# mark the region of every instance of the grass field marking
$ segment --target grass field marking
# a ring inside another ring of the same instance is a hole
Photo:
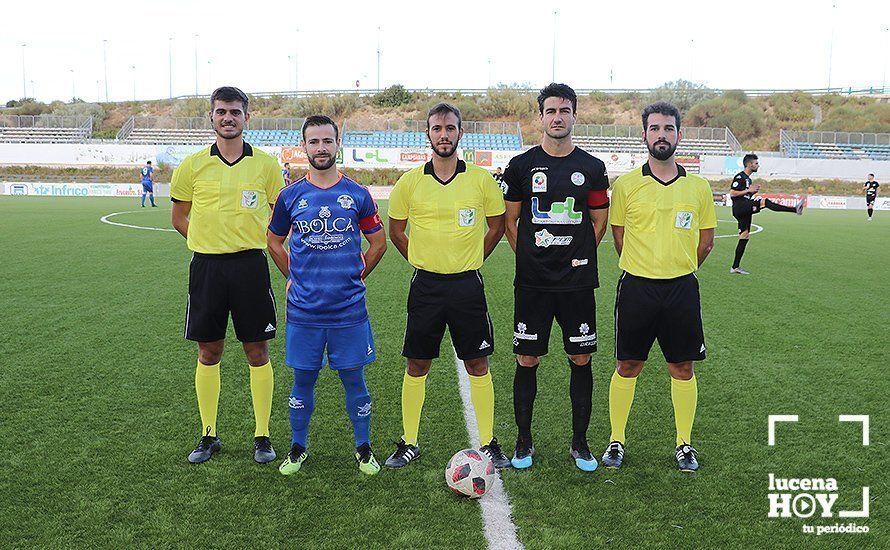
[[[799,418],[798,415],[768,415],[768,446],[775,446],[775,428],[777,422],[798,422]]]
[[[174,232],[177,230],[170,228],[162,228],[146,226],[140,226],[110,221],[110,218],[116,216],[126,214],[132,214],[142,212],[141,210],[139,211],[124,211],[111,213],[101,217],[99,221],[110,225],[130,228],[137,229],[159,231],[170,232]]]
[[[496,482],[490,489],[479,501],[483,518],[484,533],[490,550],[515,550],[524,548],[517,536],[517,529],[512,520],[512,509],[500,478],[500,473],[496,473]],[[457,371],[466,427],[472,448],[479,448],[478,429],[475,413],[470,394],[470,385],[468,376],[463,362],[458,357],[454,349],[455,364]]]
[[[839,422],[860,422],[862,425],[862,446],[870,446],[870,438],[869,431],[870,423],[868,415],[842,415],[844,414],[838,416]]]

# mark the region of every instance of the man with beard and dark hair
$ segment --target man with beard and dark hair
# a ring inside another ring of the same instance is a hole
[[[255,419],[254,460],[264,464],[277,458],[268,435],[273,389],[273,371],[269,360],[268,341],[275,337],[277,320],[266,255],[266,231],[271,207],[284,183],[276,158],[244,142],[242,135],[245,124],[249,119],[248,98],[240,89],[226,86],[213,91],[209,116],[217,137],[214,144],[185,158],[173,175],[170,192],[172,201],[172,226],[185,238],[193,255],[189,269],[189,283],[184,338],[198,342],[198,354],[195,385],[202,425],[200,442],[187,459],[192,463],[205,462],[222,447],[215,429],[220,388],[220,366],[229,314],[248,361]]]
[[[789,212],[801,215],[803,212],[805,201],[801,200],[793,207],[781,205],[765,198],[754,198],[754,195],[761,189],[761,184],[752,185],[751,175],[759,170],[759,161],[757,155],[749,153],[743,157],[744,170],[735,175],[732,181],[730,195],[732,202],[732,214],[738,220],[739,237],[734,259],[730,273],[746,275],[750,273],[739,266],[748,242],[753,214],[760,212],[764,208],[779,212]]]
[[[611,441],[601,460],[607,468],[620,468],[625,452],[625,430],[637,380],[656,338],[668,365],[676,429],[675,455],[679,471],[698,470],[697,452],[690,443],[697,401],[697,386],[693,364],[706,358],[698,281],[694,274],[712,250],[717,219],[709,182],[697,175],[689,174],[675,160],[674,153],[681,138],[679,110],[669,103],[660,101],[646,107],[642,113],[642,137],[649,151],[648,163],[616,179],[611,197],[610,222],[622,272],[618,283],[615,307],[616,353],[617,365],[610,384],[609,398]]]
[[[568,85],[553,83],[541,90],[538,101],[544,135],[541,144],[513,158],[505,171],[506,235],[516,254],[516,274],[514,284],[514,352],[517,356],[514,383],[514,416],[519,431],[512,463],[518,469],[532,466],[534,450],[531,431],[533,406],[537,390],[537,370],[541,357],[547,354],[550,333],[554,318],[560,325],[569,371],[569,391],[572,413],[572,434],[569,451],[577,467],[584,471],[594,471],[598,464],[589,449],[586,435],[590,420],[593,383],[591,355],[597,347],[595,290],[598,286],[597,247],[606,230],[609,202],[607,193],[609,182],[604,162],[573,145],[572,132],[576,117],[576,94]]]
[[[389,234],[394,245],[415,269],[410,285],[407,304],[408,315],[402,355],[408,360],[402,388],[403,436],[385,463],[388,468],[402,468],[419,457],[418,434],[427,376],[434,358],[438,357],[445,328],[449,329],[453,345],[469,376],[470,392],[479,431],[480,451],[486,454],[498,469],[511,465],[494,436],[494,392],[487,359],[494,349],[493,329],[488,313],[483,282],[479,270],[504,233],[504,196],[489,172],[473,164],[466,163],[455,154],[462,134],[460,111],[451,104],[439,103],[428,111],[427,134],[432,150],[432,160],[402,175],[391,192],[389,207]],[[410,237],[405,231],[409,222],[411,226]]]
[[[370,448],[371,399],[365,381],[364,368],[375,360],[375,347],[365,300],[365,279],[376,266],[386,250],[386,239],[376,205],[367,188],[338,172],[335,162],[340,143],[338,126],[329,117],[317,115],[306,118],[302,128],[304,149],[310,165],[308,174],[283,190],[276,201],[267,237],[270,254],[287,281],[286,362],[294,371],[294,384],[289,398],[290,418],[293,436],[291,450],[279,469],[284,476],[298,472],[307,457],[307,435],[314,404],[314,388],[326,356],[329,367],[338,373],[345,390],[347,412],[352,423],[356,450],[354,456],[360,471],[371,476],[381,469]],[[362,255],[361,235],[367,239],[369,247]],[[284,245],[290,235],[289,255]]]

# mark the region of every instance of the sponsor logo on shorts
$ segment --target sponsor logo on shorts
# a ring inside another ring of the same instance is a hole
[[[270,323],[271,324],[268,324],[264,331],[265,333],[274,332],[276,329],[276,327]]]
[[[347,210],[352,209],[354,205],[354,201],[352,197],[344,194],[345,195],[341,195],[336,199],[342,209]]]
[[[462,227],[470,227],[475,225],[476,213],[476,209],[458,209],[458,225]]]
[[[535,246],[546,248],[550,246],[563,246],[568,245],[572,242],[573,236],[555,236],[545,229],[542,229],[534,234],[535,238]]]
[[[296,409],[302,409],[304,408],[304,404],[302,399],[298,399],[295,397],[290,397],[288,401],[288,404],[289,408]]]
[[[682,229],[691,229],[693,218],[693,213],[685,211],[679,211],[676,215],[675,223],[675,227]]]
[[[535,172],[532,177],[532,192],[546,192],[547,188],[547,176],[542,172]]]
[[[571,263],[572,267],[577,267],[585,265],[587,265],[589,260],[587,259],[572,259]]]
[[[579,327],[580,336],[570,336],[569,341],[573,343],[579,343],[583,346],[592,346],[596,344],[596,332],[590,333],[590,326],[586,323],[582,323]]]
[[[482,350],[487,349],[491,347],[489,343],[486,341],[484,339],[479,347],[479,350]]]
[[[571,180],[574,185],[579,186],[583,185],[585,182],[585,178],[582,172],[574,172],[571,176]]]
[[[563,202],[555,202],[551,204],[549,211],[540,210],[538,197],[531,197],[532,223],[543,224],[572,225],[576,225],[582,223],[582,212],[578,212],[574,211],[575,197],[569,197]]]
[[[516,340],[523,340],[536,341],[538,337],[537,333],[532,334],[526,333],[527,327],[526,323],[519,322],[514,333],[514,344]]]
[[[242,190],[241,205],[243,208],[256,209],[258,205],[258,192],[254,190]]]

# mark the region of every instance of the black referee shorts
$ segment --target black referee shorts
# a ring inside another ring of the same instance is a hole
[[[732,206],[732,214],[737,220],[739,233],[746,231],[750,231],[753,214],[760,212],[761,208],[760,201],[747,199],[743,201],[734,202]]]
[[[874,204],[876,200],[877,196],[876,194],[874,195],[867,194],[866,197],[866,202],[868,207],[872,207]]]
[[[494,350],[493,328],[488,313],[481,274],[476,270],[453,274],[438,274],[416,269],[410,285],[407,307],[408,311],[407,324],[402,355],[407,358],[418,359],[432,359],[438,357],[446,325],[449,330],[458,357],[463,361],[491,355]]]
[[[185,339],[201,342],[217,341],[225,338],[229,313],[231,314],[236,336],[240,342],[257,342],[275,338],[277,321],[276,309],[265,251],[256,249],[227,254],[206,254],[194,253],[189,270],[189,290],[186,313]]]
[[[569,355],[578,355],[594,353],[597,348],[595,302],[594,289],[559,292],[517,288],[514,291],[514,327],[513,350],[515,354],[539,357],[547,354],[550,335],[554,317],[560,326],[562,333],[564,350]]]
[[[635,276],[623,271],[618,283],[615,307],[616,353],[617,360],[630,360],[645,361],[656,338],[667,362],[678,363],[706,359],[698,281],[693,273],[675,279],[651,279]]]

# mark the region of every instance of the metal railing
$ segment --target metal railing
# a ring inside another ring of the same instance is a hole
[[[575,124],[574,129],[574,136],[625,138],[640,138],[642,130],[640,125],[609,125],[587,124]],[[708,140],[726,142],[731,148],[741,150],[741,146],[736,138],[728,128],[690,127],[682,127],[683,140]]]
[[[0,115],[0,127],[21,128],[45,128],[49,129],[80,128],[88,122],[92,124],[92,116],[70,116],[48,115]]]
[[[93,117],[89,116],[78,128],[78,132],[82,140],[86,140],[92,137],[93,125]]]
[[[146,116],[144,117],[131,117],[132,125],[129,120],[120,131],[119,135],[129,136],[129,132],[122,134],[129,124],[131,132],[134,129],[196,130],[213,130],[208,117],[160,117]],[[305,119],[301,118],[252,118],[244,127],[249,130],[286,130],[291,131],[300,130]]]
[[[350,132],[418,132],[422,133],[426,131],[426,120],[397,120],[375,121],[348,119],[344,125],[344,133],[347,126]],[[521,135],[519,122],[462,121],[462,128],[464,133],[483,134],[502,134]]]
[[[837,132],[833,131],[810,131],[784,130],[780,130],[780,145],[783,137],[794,142],[824,143],[833,144],[866,145],[890,145],[890,133]]]
[[[131,116],[124,124],[121,128],[117,134],[116,139],[119,140],[125,140],[129,136],[133,129],[135,124],[135,116]]]

